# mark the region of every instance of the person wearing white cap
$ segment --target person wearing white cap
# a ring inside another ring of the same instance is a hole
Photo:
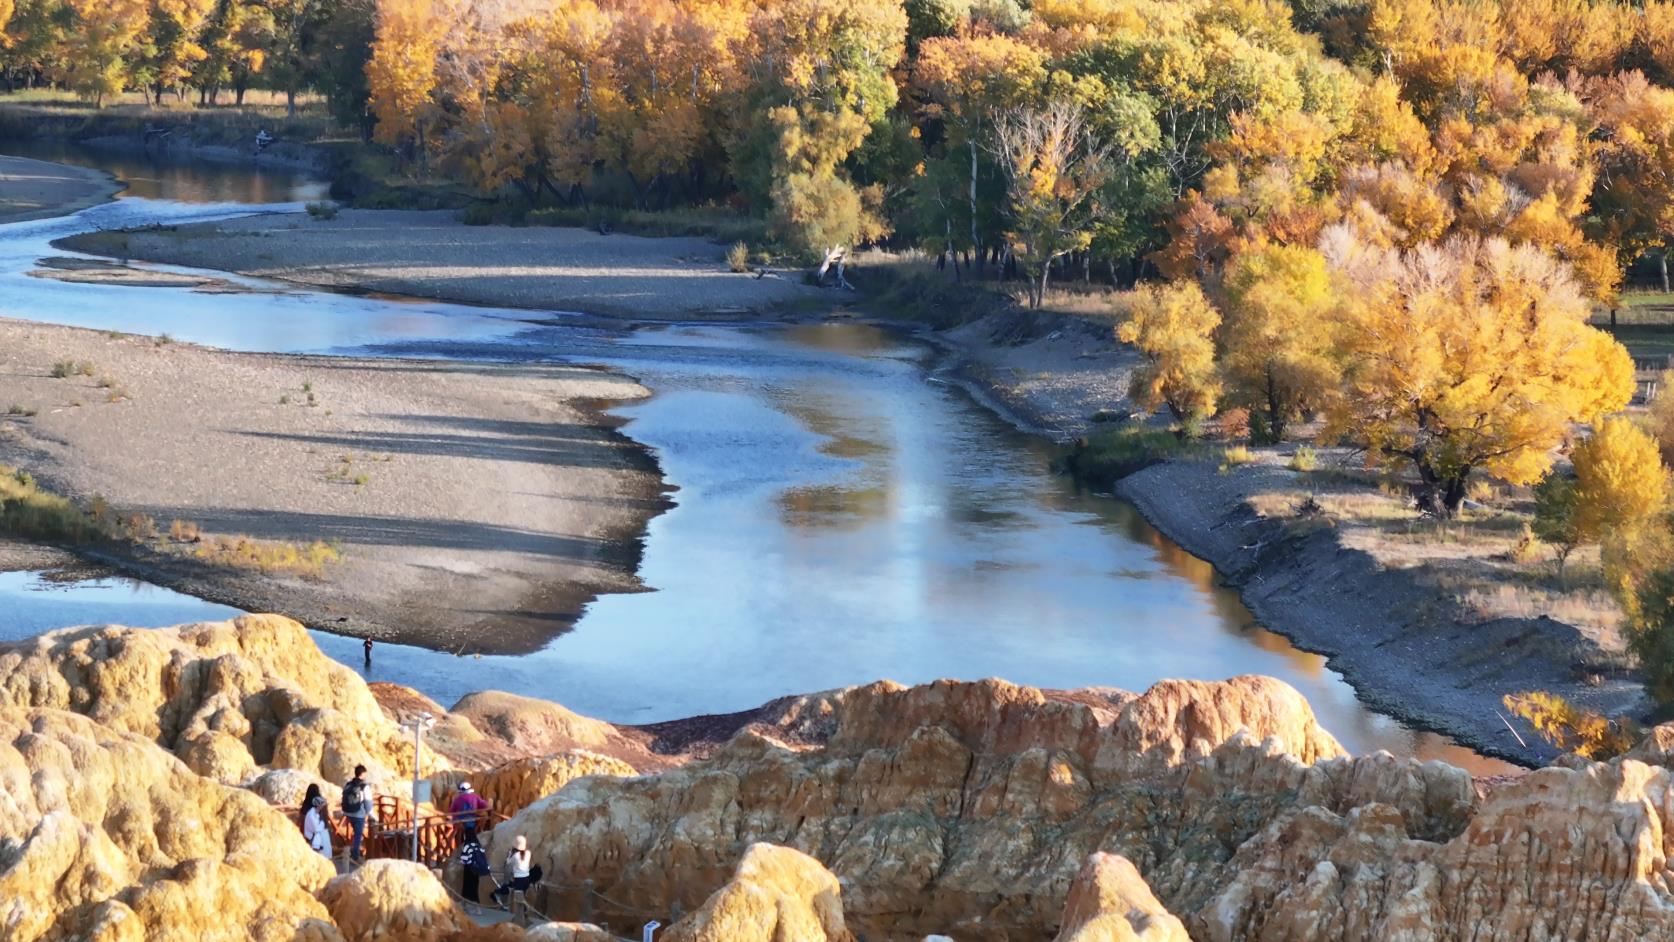
[[[471,835],[475,834],[482,814],[489,809],[489,803],[475,792],[469,780],[460,784],[458,793],[454,798],[449,809],[451,817],[457,828],[462,842]]]
[[[529,848],[525,836],[520,834],[515,837],[513,850],[509,852],[506,858],[506,870],[508,882],[498,887],[492,895],[495,901],[504,908],[503,898],[515,891],[520,892],[526,891],[534,881],[531,868],[532,852]]]

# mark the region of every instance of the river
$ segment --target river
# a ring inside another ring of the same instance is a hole
[[[777,696],[888,678],[904,682],[995,676],[1042,687],[1114,686],[1138,691],[1161,678],[1270,674],[1299,688],[1331,731],[1350,749],[1445,759],[1487,775],[1510,767],[1368,710],[1324,660],[1263,629],[1207,565],[1163,537],[1123,501],[1083,491],[1048,469],[1054,446],[1016,431],[936,376],[933,350],[905,334],[852,322],[768,328],[679,325],[631,331],[527,323],[529,312],[322,292],[240,278],[250,294],[208,294],[173,288],[70,284],[25,276],[53,239],[91,228],[177,222],[259,210],[293,210],[321,193],[317,183],[284,171],[145,161],[61,148],[32,148],[25,154],[102,167],[131,183],[123,198],[69,217],[0,226],[0,314],[32,320],[149,334],[244,351],[460,356],[601,363],[637,376],[655,395],[619,410],[627,434],[653,450],[675,492],[676,507],[650,522],[640,574],[649,592],[605,596],[543,650],[521,657],[465,657],[381,644],[367,677],[412,685],[446,704],[469,690],[496,688],[552,699],[587,715],[627,724],[745,709]],[[107,621],[149,625],[227,616],[229,609],[123,579],[57,580],[44,573],[0,574],[0,640],[64,625]],[[315,631],[327,653],[361,670],[360,641]]]

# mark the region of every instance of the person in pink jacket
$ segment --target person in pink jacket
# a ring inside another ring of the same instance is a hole
[[[452,820],[459,830],[462,843],[476,834],[482,816],[490,807],[489,803],[474,791],[471,782],[462,782],[449,810]]]

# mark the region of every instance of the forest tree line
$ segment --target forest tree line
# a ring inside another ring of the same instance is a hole
[[[352,126],[362,120],[368,93],[365,69],[377,14],[376,0],[0,0],[0,75],[9,91],[49,84],[66,88],[98,106],[126,90],[142,91],[157,104],[194,98],[201,104],[243,104],[246,91],[256,87],[282,93],[294,114],[298,94],[311,91],[326,95],[337,118]]]

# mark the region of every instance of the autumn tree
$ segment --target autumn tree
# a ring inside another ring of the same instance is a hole
[[[1135,291],[1126,319],[1117,327],[1117,338],[1138,348],[1146,356],[1146,364],[1134,372],[1131,388],[1135,400],[1151,411],[1165,405],[1183,430],[1213,415],[1222,389],[1215,361],[1214,334],[1222,319],[1195,281],[1180,281],[1163,284],[1143,286]]]
[[[1324,255],[1309,247],[1264,244],[1239,253],[1227,266],[1224,287],[1227,298],[1227,321],[1222,333],[1223,366],[1232,400],[1251,409],[1253,435],[1267,441],[1281,441],[1292,422],[1304,415],[1322,410],[1334,396],[1341,374],[1334,343],[1338,301]]]
[[[907,22],[900,4],[884,0],[789,0],[761,7],[752,28],[753,46],[747,59],[755,80],[748,96],[763,120],[752,121],[733,148],[732,167],[747,193],[767,204],[770,228],[793,246],[823,254],[822,276],[828,265],[839,263],[850,245],[881,235],[885,225],[876,210],[846,176],[841,165],[897,100],[898,91],[890,72],[904,53]]]
[[[1588,110],[1594,127],[1592,156],[1601,173],[1591,198],[1597,236],[1620,251],[1628,261],[1650,249],[1658,250],[1664,291],[1670,288],[1666,257],[1670,239],[1674,237],[1674,90],[1653,85],[1637,70],[1594,81],[1589,85]]]
[[[1654,439],[1627,418],[1608,418],[1597,423],[1592,434],[1572,450],[1576,481],[1576,523],[1583,540],[1597,541],[1638,531],[1665,512],[1669,494],[1668,477]]]
[[[147,0],[66,0],[72,26],[66,29],[63,45],[62,78],[71,89],[101,107],[107,97],[120,93],[125,85],[128,66],[127,59],[147,22]]]
[[[145,29],[137,41],[129,61],[129,78],[136,84],[147,88],[160,106],[164,92],[182,87],[197,65],[208,56],[200,42],[205,26],[214,7],[214,0],[148,0]]]
[[[1005,175],[1011,219],[1008,234],[1014,254],[1029,276],[1029,307],[1039,308],[1044,298],[1053,261],[1066,254],[1085,249],[1091,244],[1093,223],[1101,211],[1096,195],[1112,175],[1113,145],[1095,136],[1079,103],[1060,99],[1044,106],[1009,109],[993,115],[993,150]]]
[[[447,25],[436,9],[436,0],[381,0],[367,73],[371,92],[370,108],[376,117],[378,139],[394,144],[413,143],[421,160],[427,152],[426,128],[435,104],[430,97],[438,81],[437,69]],[[293,17],[308,0],[291,0]]]
[[[235,103],[242,105],[245,92],[261,70],[271,38],[272,18],[265,7],[242,0],[217,0],[206,22],[199,42],[205,55],[193,71],[192,82],[199,89],[203,101],[215,105],[221,90],[229,87],[234,91]]]
[[[1588,326],[1589,304],[1567,267],[1533,245],[1512,245],[1501,239],[1456,238],[1404,252],[1365,245],[1347,226],[1329,229],[1321,245],[1345,302],[1340,340],[1346,379],[1329,412],[1328,433],[1364,446],[1371,462],[1413,468],[1423,484],[1422,507],[1450,517],[1462,503],[1470,473],[1480,469],[1517,485],[1537,482],[1551,466],[1551,452],[1572,422],[1589,422],[1626,406],[1634,389],[1632,361],[1625,350],[1606,334]]]
[[[1531,530],[1540,541],[1552,547],[1555,555],[1558,575],[1562,577],[1568,557],[1583,543],[1587,541],[1587,535],[1582,529],[1577,507],[1577,490],[1575,477],[1552,470],[1534,488],[1535,508]]]

